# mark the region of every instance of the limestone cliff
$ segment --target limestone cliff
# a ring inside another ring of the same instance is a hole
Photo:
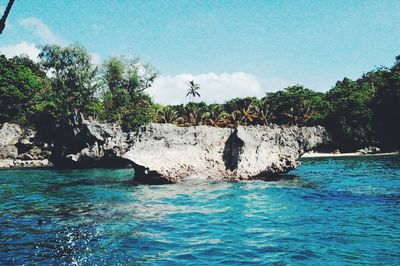
[[[145,182],[178,182],[189,176],[197,176],[212,179],[241,180],[256,179],[263,179],[275,174],[285,173],[300,165],[297,159],[305,152],[329,141],[329,137],[325,129],[319,126],[313,127],[299,127],[295,126],[285,127],[275,125],[267,126],[260,126],[238,127],[237,129],[219,128],[204,126],[182,128],[169,124],[151,124],[143,128],[128,141],[127,152],[120,155],[133,163],[136,173],[136,179]]]
[[[16,125],[4,124],[0,131],[1,140],[0,145],[1,149],[0,157],[14,159],[14,166],[20,165],[16,159],[27,160],[38,160],[49,159],[58,168],[115,167],[133,166],[135,170],[135,180],[146,183],[172,183],[181,181],[187,177],[196,176],[209,179],[242,180],[257,179],[266,179],[272,175],[285,173],[299,166],[298,158],[304,153],[330,141],[326,130],[321,126],[312,127],[280,126],[276,125],[239,127],[235,129],[210,127],[211,126],[180,127],[170,124],[150,124],[141,128],[137,133],[124,133],[117,127],[92,120],[85,119],[81,116],[76,116],[69,123],[58,129],[51,144],[42,143],[34,137],[34,133],[23,136],[21,129]]]

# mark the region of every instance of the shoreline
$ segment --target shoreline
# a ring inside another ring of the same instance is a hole
[[[399,155],[399,152],[378,153],[372,154],[364,154],[356,152],[350,153],[342,153],[338,154],[330,153],[317,153],[319,152],[311,153],[309,152],[304,154],[299,158],[325,158],[336,157],[334,158],[343,157],[355,157],[374,156],[382,156],[395,155]]]
[[[31,160],[7,159],[3,159],[1,160],[0,161],[0,169],[11,169],[38,168],[42,168],[53,167],[53,165],[50,161],[46,159],[42,160]]]
[[[15,169],[36,168],[52,168],[53,164],[47,160],[24,160],[0,159],[0,170],[7,169]],[[341,153],[339,154],[329,153],[308,152],[304,154],[298,159],[319,158],[332,158],[355,157],[378,156],[387,156],[400,155],[400,152],[374,153],[376,154],[364,154],[355,152],[351,153]]]

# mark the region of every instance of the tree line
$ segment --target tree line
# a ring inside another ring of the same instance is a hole
[[[8,59],[4,55],[0,55],[0,123],[12,122],[27,126],[32,126],[44,132],[51,132],[51,129],[66,122],[76,111],[99,120],[115,123],[122,126],[124,130],[129,131],[134,130],[140,126],[154,120],[156,113],[155,105],[152,100],[145,92],[157,76],[157,72],[150,66],[141,64],[137,59],[131,59],[123,57],[112,57],[105,61],[102,66],[92,65],[90,55],[84,47],[73,45],[62,47],[55,45],[46,45],[41,48],[39,56],[40,61],[36,63],[25,56],[18,56]]]
[[[92,65],[90,55],[86,49],[78,45],[63,47],[55,45],[46,45],[41,47],[39,62],[34,62],[25,56],[18,56],[8,59],[4,55],[0,55],[0,123],[11,122],[35,128],[50,140],[53,129],[67,121],[75,111],[100,120],[119,125],[126,131],[135,130],[142,125],[151,122],[175,124],[179,126],[191,126],[204,125],[233,128],[238,126],[278,124],[283,125],[324,125],[333,136],[335,147],[345,151],[350,151],[370,145],[378,146],[386,150],[395,150],[400,148],[400,56],[396,57],[395,64],[391,67],[380,67],[364,74],[357,81],[345,78],[325,93],[313,91],[300,85],[290,86],[280,91],[267,93],[263,98],[250,97],[233,99],[221,104],[207,104],[203,102],[190,102],[186,104],[165,106],[155,103],[145,91],[152,85],[157,76],[157,71],[149,65],[143,64],[138,60],[124,57],[110,57],[100,66]],[[188,95],[199,96],[200,85],[190,81]]]

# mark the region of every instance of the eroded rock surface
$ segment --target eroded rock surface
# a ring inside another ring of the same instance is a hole
[[[95,120],[89,119],[85,119],[83,116],[77,115],[69,123],[58,129],[55,137],[53,153],[51,159],[55,166],[61,168],[77,168],[100,167],[124,167],[131,163],[120,156],[125,152],[127,148],[126,139],[129,134],[123,133],[121,129],[106,123],[101,123]]]
[[[22,129],[18,124],[4,123],[0,128],[0,168],[25,167],[35,167],[52,166],[48,159],[51,154],[49,145],[41,142],[36,137],[36,132],[30,129]]]
[[[362,149],[357,150],[357,153],[362,154],[376,154],[382,151],[381,150],[381,149],[377,147],[371,146],[367,147],[366,147]]]
[[[0,158],[1,160],[8,159],[16,159],[18,155],[18,150],[16,146],[16,144],[21,137],[23,132],[21,128],[17,125],[16,124],[4,123],[0,128]]]
[[[111,167],[133,166],[135,170],[135,179],[145,183],[172,183],[181,181],[186,178],[194,176],[212,179],[236,180],[263,179],[276,174],[285,173],[299,166],[298,158],[304,153],[330,141],[326,130],[322,127],[276,126],[278,125],[239,127],[235,129],[211,127],[207,126],[187,127],[178,127],[171,124],[151,124],[143,127],[136,133],[124,133],[120,128],[76,115],[69,123],[58,129],[57,133],[54,137],[54,142],[50,144],[42,143],[35,137],[35,132],[23,131],[19,126],[5,123],[0,130],[0,159],[3,159],[3,164],[14,166],[31,166],[38,162],[40,166],[52,163],[59,168]]]
[[[268,178],[269,175],[285,173],[300,165],[297,159],[305,152],[330,141],[328,134],[323,127],[299,127],[295,126],[285,127],[275,125],[267,126],[260,126],[238,127],[237,129],[219,128],[204,126],[182,128],[169,124],[152,124],[142,128],[137,134],[130,137],[127,141],[128,147],[126,153],[120,155],[133,163],[136,174],[135,179],[148,183],[178,182],[189,176],[197,176],[212,179],[241,180]]]

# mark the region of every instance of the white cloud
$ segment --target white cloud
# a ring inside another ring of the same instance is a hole
[[[44,22],[37,18],[31,17],[24,19],[20,21],[19,22],[21,26],[30,31],[41,39],[44,43],[49,44],[63,44],[64,42],[61,38],[56,35]]]
[[[36,46],[35,44],[24,41],[14,45],[9,45],[1,47],[0,48],[0,53],[5,55],[7,57],[12,57],[18,55],[25,54],[30,58],[35,61],[38,61],[38,55],[40,51]]]
[[[0,48],[0,54],[4,54],[6,57],[10,58],[14,56],[25,54],[35,62],[39,61],[38,54],[39,56],[40,51],[34,43],[24,41],[17,44],[9,45],[1,47]],[[95,53],[90,53],[91,61],[91,63],[95,65],[96,66],[100,66],[102,62],[101,61],[101,56]]]
[[[185,103],[193,99],[185,97],[188,89],[187,83],[192,80],[200,84],[200,91],[201,97],[196,101],[201,100],[208,103],[221,102],[237,97],[241,97],[254,96],[261,97],[265,95],[265,91],[261,87],[259,82],[254,75],[242,72],[215,74],[217,73],[209,73],[196,75],[190,74],[181,74],[174,76],[159,76],[154,83],[153,87],[149,88],[148,92],[152,96],[156,102],[164,104],[176,104]]]

